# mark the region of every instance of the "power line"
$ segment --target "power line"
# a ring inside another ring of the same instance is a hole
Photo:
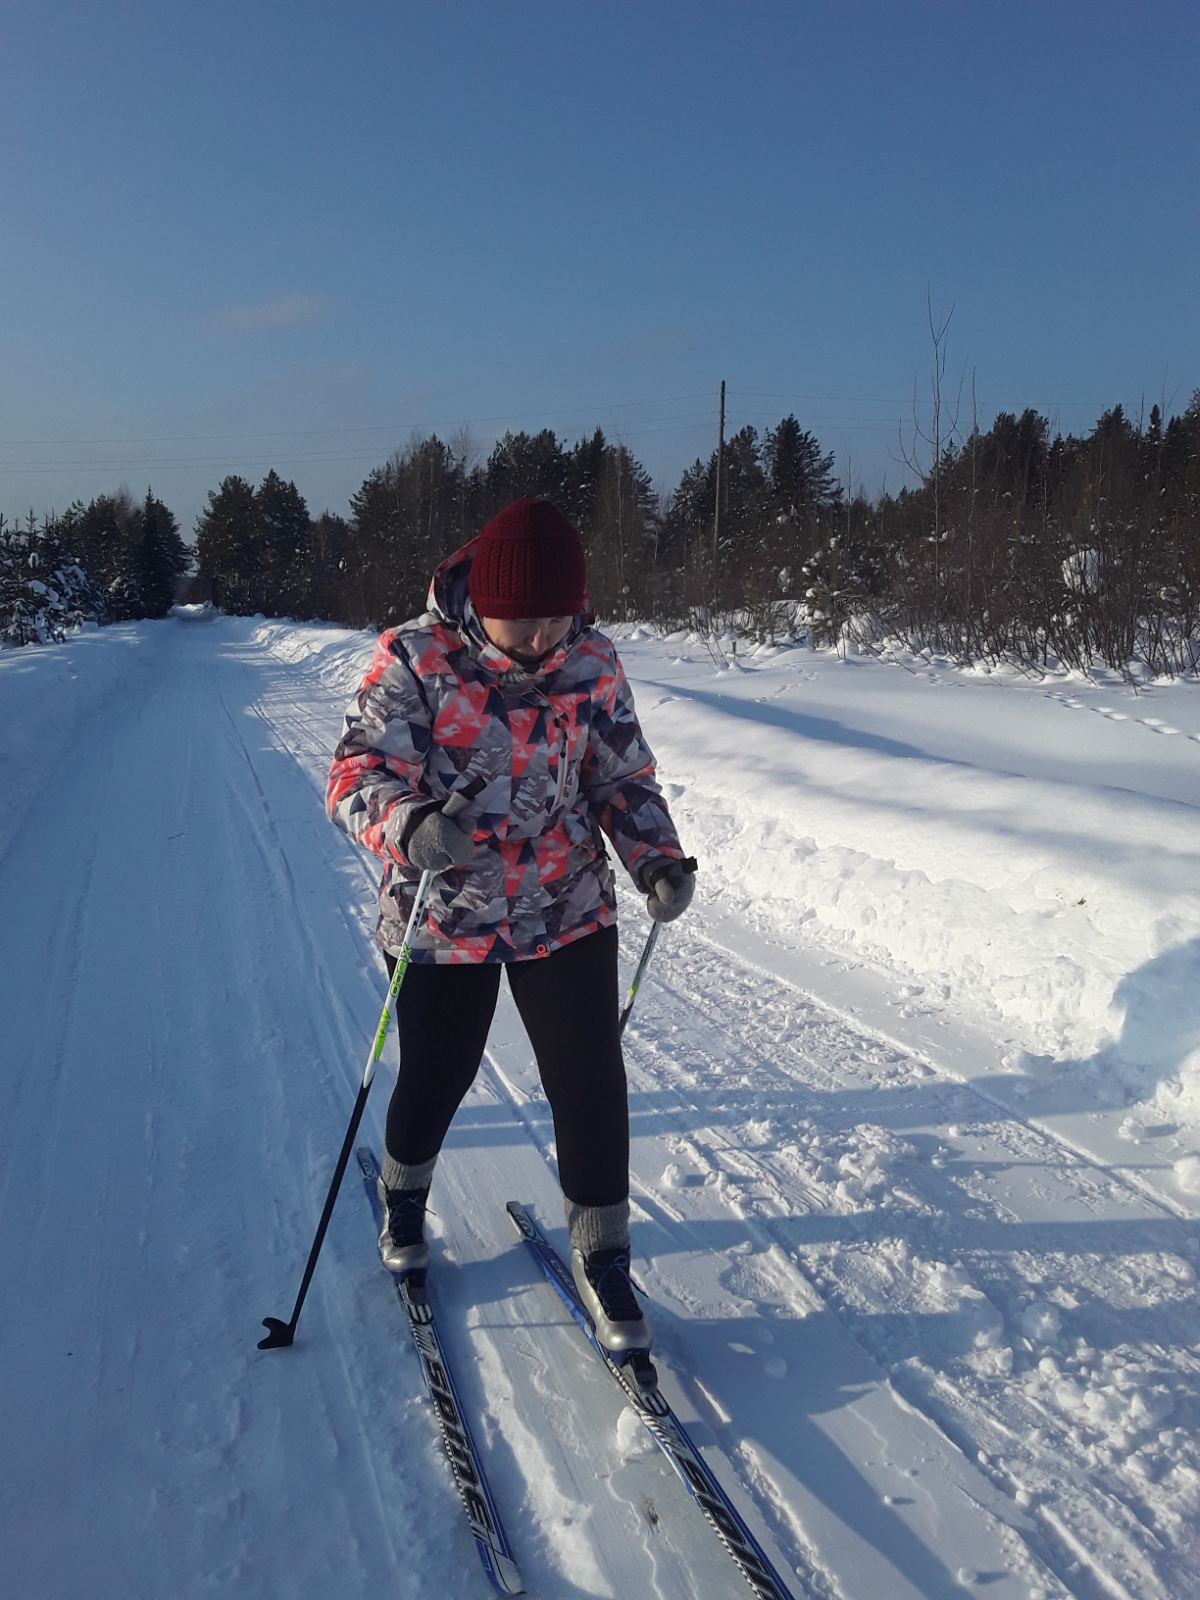
[[[267,451],[255,456],[236,458],[149,458],[141,461],[81,460],[41,461],[27,464],[19,462],[0,463],[0,471],[32,473],[75,470],[138,471],[149,468],[178,469],[191,467],[206,468],[243,465],[252,466],[268,460],[285,460],[290,463],[346,462],[359,460],[380,461],[380,450],[370,448],[340,451],[296,453],[284,451]],[[707,425],[711,418],[709,411],[672,418],[654,419],[648,426],[638,429],[639,436],[646,432],[670,431]]]
[[[0,438],[0,447],[65,445],[80,446],[126,445],[171,442],[208,442],[224,439],[266,439],[382,432],[397,434],[423,428],[468,426],[538,419],[572,414],[623,409],[637,406],[674,404],[709,398],[705,392],[641,400],[609,401],[521,413],[508,412],[494,416],[464,419],[461,415],[421,421],[399,421],[343,427],[280,430],[269,432],[236,432],[133,436],[98,439],[61,438],[29,439]]]
[[[911,407],[912,401],[911,394],[901,399],[883,397],[792,394],[788,391],[765,391],[732,389],[730,394],[735,397],[743,395],[754,398],[774,398],[797,402],[804,401],[815,404],[828,403],[864,403]],[[1066,407],[1109,409],[1112,403],[1111,399],[1068,400],[1045,400],[1041,403],[1047,409]],[[997,402],[977,396],[977,404],[991,406]]]
[[[635,407],[675,404],[710,398],[706,390],[677,396],[575,404],[531,412],[508,412],[491,416],[465,418],[460,414],[432,419],[404,420],[347,426],[246,432],[236,431],[100,438],[0,438],[0,449],[57,446],[97,447],[167,443],[211,442],[226,439],[243,440],[336,437],[374,433],[404,434],[425,429],[481,426],[623,410]],[[866,404],[912,407],[911,394],[902,398],[854,395],[809,394],[792,391],[766,391],[730,387],[730,402],[746,399],[778,399],[793,405]],[[1045,410],[1070,407],[1107,409],[1111,401],[1096,399],[1052,399],[1041,402]],[[875,418],[816,417],[811,420],[840,425],[847,423],[878,424]],[[990,408],[995,402],[981,397],[976,403]]]

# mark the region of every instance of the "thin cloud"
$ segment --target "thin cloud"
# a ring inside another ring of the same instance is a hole
[[[235,306],[220,314],[216,323],[223,331],[240,332],[294,326],[313,321],[323,313],[328,303],[324,296],[297,293],[257,303]]]

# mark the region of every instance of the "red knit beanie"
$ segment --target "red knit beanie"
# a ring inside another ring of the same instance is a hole
[[[526,619],[575,615],[583,609],[586,596],[586,561],[579,533],[551,501],[544,499],[522,499],[509,504],[480,530],[469,575],[469,594],[478,616],[505,619]]]

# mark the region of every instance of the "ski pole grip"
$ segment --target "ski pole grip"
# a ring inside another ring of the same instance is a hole
[[[685,873],[695,875],[698,869],[698,864],[696,858],[689,857],[682,860],[680,864]]]
[[[486,787],[487,779],[482,775],[478,775],[461,789],[454,792],[441,808],[441,814],[448,819],[452,819],[460,814]]]

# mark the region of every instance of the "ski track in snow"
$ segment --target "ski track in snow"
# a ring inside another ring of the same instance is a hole
[[[20,1472],[0,1477],[0,1566],[14,1595],[63,1600],[86,1578],[94,1596],[485,1594],[391,1285],[376,1263],[367,1207],[349,1172],[293,1351],[257,1353],[258,1317],[289,1310],[384,991],[372,938],[377,863],[353,850],[325,819],[319,798],[350,682],[254,646],[243,623],[143,629],[144,668],[75,740],[72,783],[41,793],[4,853],[0,967],[12,989],[0,1107],[12,1143],[0,1170],[0,1267],[16,1316],[0,1325],[6,1370],[23,1376],[4,1402],[5,1437],[20,1441]],[[732,1496],[804,1600],[940,1600],[975,1592],[999,1600],[1183,1600],[1199,1593],[1195,1223],[1034,1120],[1017,1116],[923,1051],[909,1050],[735,949],[703,908],[664,936],[627,1034],[637,1259],[672,1400]],[[721,1600],[747,1591],[511,1231],[502,1201],[529,1202],[563,1244],[549,1110],[505,990],[482,1073],[452,1130],[433,1196],[439,1320],[530,1594]],[[627,895],[621,922],[626,973],[646,924]],[[378,1146],[389,1082],[384,1073],[363,1128]]]

